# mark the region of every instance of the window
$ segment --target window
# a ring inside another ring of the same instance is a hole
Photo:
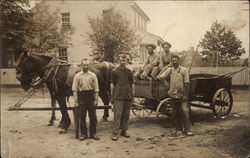
[[[62,13],[62,28],[64,29],[65,28],[69,28],[70,24],[70,13]]]
[[[59,48],[59,59],[61,60],[68,61],[68,57],[67,48]]]

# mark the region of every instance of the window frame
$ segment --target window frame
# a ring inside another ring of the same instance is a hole
[[[59,47],[58,57],[59,59],[64,61],[68,62],[68,49],[65,47],[61,47],[60,49]]]

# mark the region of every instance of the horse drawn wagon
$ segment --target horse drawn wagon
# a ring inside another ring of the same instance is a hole
[[[231,74],[227,75],[223,75],[217,76],[219,75],[203,74],[191,74],[190,77],[190,88],[189,92],[188,101],[189,105],[192,106],[204,108],[212,110],[215,116],[219,118],[226,116],[230,113],[233,106],[233,97],[231,91],[232,82],[232,78]],[[136,116],[141,117],[147,117],[155,113],[157,117],[161,115],[171,115],[172,108],[170,103],[171,99],[168,94],[169,85],[165,82],[157,80],[150,81],[146,80],[136,80],[135,83],[135,101],[132,105],[132,111]]]

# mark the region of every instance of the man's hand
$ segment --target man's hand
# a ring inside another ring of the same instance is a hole
[[[183,96],[183,101],[188,101],[188,96],[186,95]]]
[[[110,103],[111,109],[114,113],[114,100],[112,99],[110,99]]]
[[[74,105],[76,107],[80,106],[79,105],[78,102],[75,102]]]

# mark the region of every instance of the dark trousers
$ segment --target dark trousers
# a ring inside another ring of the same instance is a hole
[[[118,134],[120,129],[123,131],[121,132],[126,132],[128,129],[128,124],[130,113],[130,111],[131,101],[127,100],[114,100],[114,115],[113,128],[113,132],[114,134]]]
[[[80,126],[81,134],[87,135],[88,134],[87,130],[86,119],[87,112],[88,112],[90,123],[90,136],[94,135],[96,132],[96,126],[97,122],[96,115],[96,109],[94,105],[94,93],[91,89],[90,91],[84,91],[78,92],[78,96],[79,110],[78,112],[80,121]]]
[[[175,123],[175,127],[177,131],[181,131],[185,132],[187,130],[191,130],[191,124],[189,118],[189,109],[188,105],[189,106],[187,101],[183,101],[182,99],[175,99],[173,98],[171,102],[171,104],[173,111],[173,116]]]

